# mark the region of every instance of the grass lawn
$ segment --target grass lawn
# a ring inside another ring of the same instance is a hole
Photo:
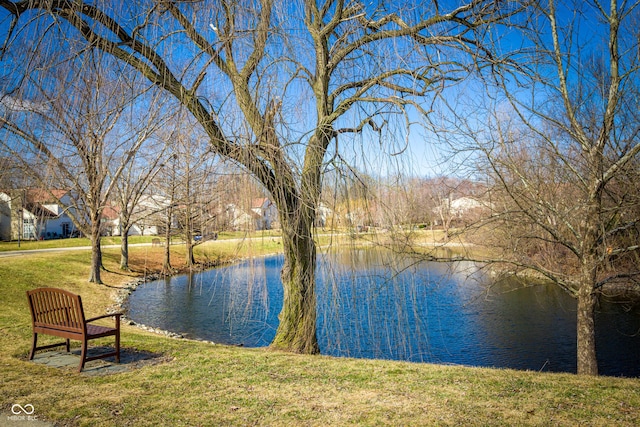
[[[56,239],[36,241],[37,240],[29,240],[5,242],[0,242],[0,252],[23,250],[45,249],[58,248],[83,247],[89,247],[91,243],[89,238],[82,237],[78,238]],[[236,240],[249,238],[258,239],[266,239],[279,237],[279,231],[261,231],[252,233],[240,232],[222,232],[218,233],[218,240]],[[153,239],[159,236],[129,236],[129,244],[151,243]],[[117,245],[121,245],[121,237],[117,236],[106,236],[101,239],[102,246]],[[174,236],[174,243],[180,243],[182,239],[178,236]]]
[[[43,249],[60,248],[83,247],[89,247],[91,243],[89,238],[81,237],[83,238],[77,238],[57,239],[36,241],[34,240],[28,240],[19,242],[15,241],[7,242],[0,242],[0,252],[23,250],[30,250]],[[153,236],[132,236],[128,239],[130,244],[145,243],[151,243]],[[121,245],[121,237],[113,236],[115,237],[103,237],[100,243],[104,246],[111,245]]]
[[[72,426],[129,426],[294,425],[602,425],[630,426],[640,425],[640,380],[604,377],[593,378],[571,375],[423,364],[378,360],[362,360],[288,354],[262,349],[251,349],[169,338],[124,325],[122,333],[122,347],[163,354],[164,362],[117,374],[95,377],[27,362],[26,358],[30,346],[31,328],[25,291],[39,286],[55,286],[81,294],[88,316],[101,314],[113,303],[111,298],[115,289],[138,275],[159,269],[163,247],[131,247],[133,273],[118,271],[119,255],[118,249],[105,249],[103,285],[87,284],[90,253],[83,251],[33,254],[0,258],[0,381],[0,425],[12,425],[6,418],[13,404],[32,404],[38,418]],[[276,252],[281,244],[274,236],[242,242],[210,242],[197,247],[200,261]],[[181,248],[172,245],[174,266],[183,263]]]

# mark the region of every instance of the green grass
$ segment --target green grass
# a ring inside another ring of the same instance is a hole
[[[604,377],[595,378],[570,375],[373,360],[342,359],[324,356],[308,356],[167,338],[124,325],[122,333],[122,347],[163,354],[165,362],[99,378],[27,362],[26,357],[30,346],[31,328],[25,291],[40,286],[56,286],[82,294],[88,316],[100,314],[111,304],[111,292],[135,274],[117,271],[118,249],[106,249],[105,254],[105,286],[85,283],[90,256],[89,252],[66,252],[37,254],[0,258],[0,378],[0,426],[14,403],[33,405],[39,418],[73,426],[113,426],[306,425],[310,426],[349,425],[601,425],[632,426],[640,424],[640,380]],[[198,246],[199,259],[268,252],[278,248],[277,239],[260,239],[238,243],[212,242]],[[156,267],[163,248],[132,247],[132,258],[138,266]],[[180,262],[180,246],[173,246],[176,262]]]
[[[31,240],[23,241],[0,242],[0,252],[59,248],[88,247],[92,244],[88,238],[69,238],[67,239],[57,239],[38,241]],[[358,241],[369,242],[373,241],[382,242],[389,240],[390,235],[384,232],[380,233],[374,232],[354,234],[346,230],[317,230],[317,241],[320,246],[339,245],[345,242]],[[230,241],[229,247],[237,247],[237,241],[277,242],[281,237],[281,230],[264,230],[255,232],[233,231],[219,232],[217,242]],[[412,241],[416,243],[424,242],[441,241],[444,235],[442,231],[438,230],[433,231],[427,230],[415,230],[410,233]],[[163,236],[129,236],[129,244],[151,243],[154,238],[159,238],[164,241]],[[121,236],[107,236],[101,238],[101,244],[105,246],[121,244]],[[181,237],[177,236],[172,239],[173,245],[182,243]],[[211,240],[202,244],[212,243]]]
[[[18,242],[17,241],[5,242],[0,242],[0,252],[23,250],[45,249],[58,248],[83,247],[87,247],[91,245],[89,238],[69,238],[67,239],[57,239],[37,241],[30,240]],[[129,244],[146,243],[151,243],[153,236],[129,236]],[[111,237],[103,237],[101,240],[101,244],[105,246],[110,245],[121,245],[121,238],[117,236],[113,236]]]
[[[88,237],[78,238],[56,239],[38,241],[30,240],[4,242],[0,241],[0,252],[23,250],[46,249],[56,248],[87,247],[92,245]],[[250,233],[242,232],[220,232],[217,240],[260,239],[279,238],[281,233],[277,230],[268,230]],[[162,236],[129,236],[129,244],[151,243],[153,239],[159,237],[164,240]],[[101,238],[101,243],[103,246],[114,245],[120,245],[122,239],[118,236],[106,236]],[[175,244],[182,242],[181,238],[176,236],[173,240]]]

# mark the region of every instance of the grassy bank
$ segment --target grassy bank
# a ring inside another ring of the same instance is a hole
[[[471,425],[640,425],[640,379],[590,378],[569,375],[384,361],[341,359],[322,356],[306,356],[167,338],[124,325],[122,333],[123,348],[163,354],[163,363],[97,378],[26,362],[32,330],[24,291],[41,286],[56,286],[82,294],[88,316],[101,314],[112,302],[113,287],[118,287],[140,274],[159,269],[163,248],[137,247],[131,249],[133,272],[125,273],[118,271],[118,249],[105,249],[105,286],[86,283],[90,254],[83,252],[33,254],[0,259],[0,407],[6,415],[14,403],[33,405],[39,418],[53,420],[61,425],[114,426],[203,425]],[[280,247],[277,239],[266,237],[253,241],[204,244],[198,247],[198,259],[227,259],[238,255],[272,253]],[[184,260],[177,246],[172,261],[177,267]]]
[[[89,247],[91,244],[90,239],[85,237],[74,238],[43,240],[29,240],[4,242],[0,242],[0,252],[23,250],[32,250],[58,248]],[[218,240],[236,240],[250,238],[261,239],[266,239],[280,236],[276,231],[265,231],[250,234],[243,232],[222,232],[218,233]],[[129,236],[129,244],[151,243],[158,236]],[[120,236],[106,236],[101,238],[101,243],[103,246],[116,245],[120,245],[122,240]],[[175,236],[172,240],[173,244],[178,244],[182,242],[181,237]],[[162,237],[159,238],[164,241]]]

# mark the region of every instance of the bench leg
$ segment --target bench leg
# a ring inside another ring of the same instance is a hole
[[[70,340],[68,339],[66,339],[66,352],[69,353],[70,351]]]
[[[116,315],[115,318],[115,325],[116,329],[115,336],[115,348],[116,354],[115,359],[116,363],[120,363],[120,315]]]
[[[32,348],[30,352],[29,359],[29,360],[33,360],[33,359],[35,355],[37,344],[37,333],[34,332],[33,335],[32,344]]]
[[[81,355],[81,359],[79,367],[78,372],[81,372],[82,371],[84,367],[87,354],[87,341],[86,339],[82,341],[82,348]]]
[[[117,332],[115,336],[115,346],[116,354],[115,359],[116,363],[120,363],[120,336],[119,331]]]

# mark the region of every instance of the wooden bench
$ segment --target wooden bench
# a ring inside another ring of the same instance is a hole
[[[152,241],[152,247],[155,246],[162,246],[162,243],[160,239],[158,238],[153,238]]]
[[[33,327],[33,345],[28,360],[32,360],[37,350],[55,347],[65,344],[67,353],[70,351],[70,339],[82,341],[81,359],[78,372],[82,371],[86,361],[115,356],[116,363],[120,362],[120,313],[109,314],[86,319],[84,313],[80,296],[61,289],[51,288],[40,288],[27,292]],[[115,351],[90,357],[87,356],[87,344],[89,340],[109,336],[115,336]],[[46,334],[64,338],[66,342],[37,347],[37,340],[38,334]],[[115,328],[89,324],[94,321],[108,317],[115,317]]]

